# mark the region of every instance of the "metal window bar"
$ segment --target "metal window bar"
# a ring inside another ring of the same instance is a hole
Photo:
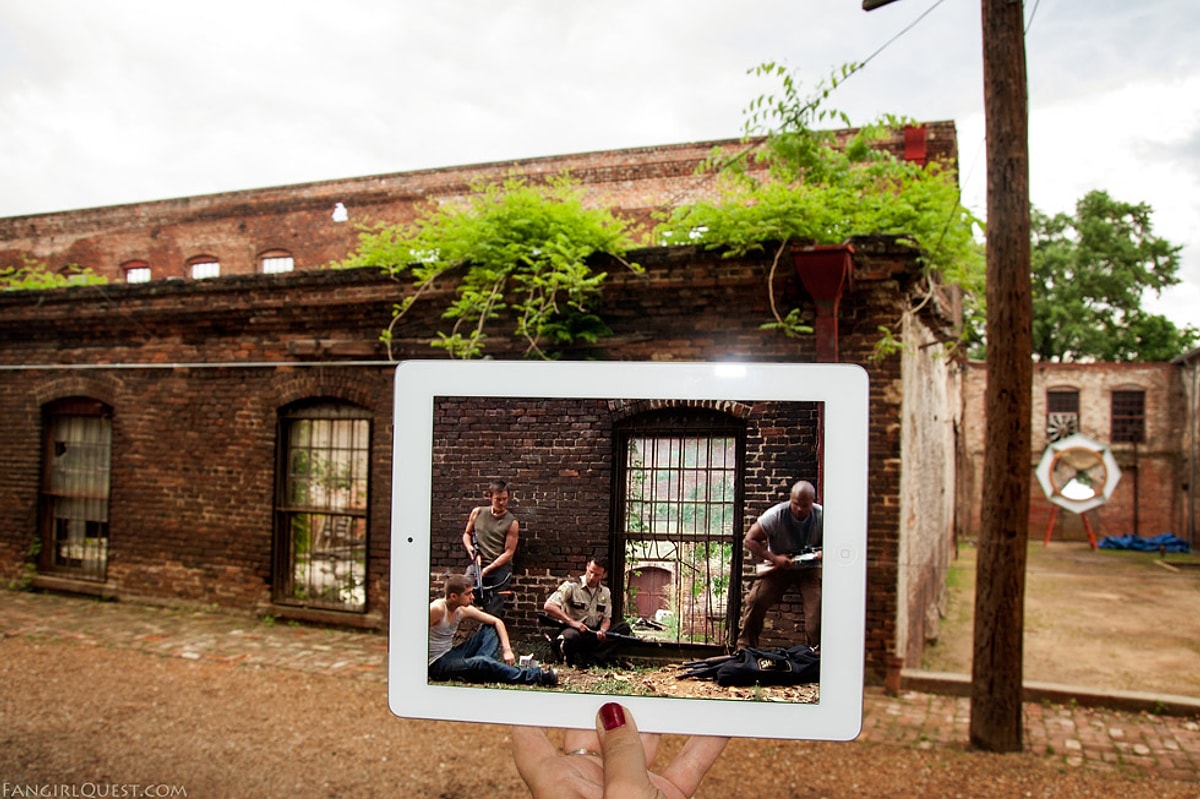
[[[112,434],[111,420],[107,417],[59,415],[51,417],[47,484],[43,490],[49,517],[51,555],[44,561],[51,571],[86,580],[105,581],[109,532],[109,504]]]
[[[287,470],[281,511],[287,559],[283,599],[318,607],[361,612],[366,608],[366,519],[369,470],[369,420],[349,418],[300,418],[291,420],[287,428]]]
[[[626,574],[626,615],[633,608],[648,610],[651,603],[662,613],[654,620],[666,629],[649,635],[679,642],[717,645],[725,641],[729,590],[731,585],[733,548],[732,536],[737,475],[737,438],[725,435],[700,435],[694,434],[632,436],[627,442],[625,456],[624,516],[621,532]],[[668,572],[671,579],[652,603],[637,596],[639,576],[653,568]]]
[[[1145,395],[1144,391],[1114,391],[1112,395],[1111,414],[1111,440],[1115,443],[1144,443]]]

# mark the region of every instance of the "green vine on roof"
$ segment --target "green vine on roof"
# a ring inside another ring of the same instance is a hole
[[[455,298],[441,316],[453,325],[430,343],[458,359],[481,358],[494,323],[507,311],[514,323],[512,334],[524,339],[526,357],[552,359],[566,345],[593,343],[611,331],[592,309],[608,273],[595,270],[589,262],[595,254],[606,254],[636,273],[642,268],[622,258],[634,244],[626,223],[607,210],[584,208],[579,184],[564,174],[535,185],[513,175],[499,183],[476,183],[462,202],[427,205],[411,225],[369,225],[360,231],[358,248],[334,268],[376,267],[408,285],[405,298],[394,306],[391,322],[381,335],[393,360],[393,336],[412,307],[444,278],[459,276]]]
[[[0,290],[7,291],[38,290],[53,289],[79,285],[104,284],[108,282],[105,277],[95,274],[92,269],[70,264],[58,271],[52,270],[49,265],[27,255],[22,255],[22,263],[18,266],[0,267]]]
[[[900,159],[875,145],[908,122],[891,115],[853,131],[844,144],[838,141],[837,132],[817,127],[832,121],[851,128],[848,116],[825,105],[831,93],[862,65],[846,65],[818,84],[814,93],[804,96],[792,72],[773,62],[751,69],[751,74],[781,79],[782,93],[757,97],[747,108],[742,147],[731,153],[717,149],[700,168],[715,175],[718,192],[716,199],[679,207],[662,215],[655,236],[663,242],[727,248],[730,256],[776,247],[774,265],[793,242],[837,244],[859,235],[899,235],[920,249],[926,269],[967,290],[968,302],[983,303],[983,256],[974,234],[983,224],[961,205],[956,173],[951,165],[933,162],[923,166]],[[799,309],[782,312],[770,297],[775,320],[764,325],[792,336],[813,331],[801,321]],[[750,169],[752,162],[765,168]]]

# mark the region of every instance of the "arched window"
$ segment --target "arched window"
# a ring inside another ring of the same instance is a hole
[[[149,282],[152,278],[151,268],[148,262],[141,260],[132,260],[122,264],[121,266],[124,282],[129,283],[142,283]]]
[[[81,396],[57,401],[43,407],[43,464],[39,498],[39,522],[42,544],[40,570],[58,575],[103,582],[106,578],[107,550],[109,532],[109,500],[112,436],[111,408],[99,401]]]
[[[292,272],[295,267],[294,258],[291,253],[285,250],[274,249],[262,253],[259,257],[259,271],[264,274],[275,274]]]
[[[366,611],[367,543],[367,520],[370,453],[370,414],[360,407],[334,400],[318,400],[289,407],[280,413],[281,460],[277,475],[274,597],[277,602],[311,607],[360,612]]]
[[[207,255],[201,255],[188,259],[189,273],[190,277],[196,280],[214,278],[220,276],[220,265],[219,261],[215,256]]]

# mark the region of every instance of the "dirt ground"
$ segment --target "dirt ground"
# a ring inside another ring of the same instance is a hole
[[[1200,557],[1194,555],[1148,553],[1090,548],[1086,542],[1052,542],[1046,547],[1040,541],[1029,546],[1026,576],[1024,681],[1049,682],[1097,689],[1158,692],[1200,698]],[[972,658],[972,633],[976,551],[972,545],[961,546],[950,580],[951,597],[937,644],[927,648],[923,669],[970,674]]]
[[[386,685],[380,680],[304,672],[278,666],[161,655],[72,637],[21,634],[0,637],[0,782],[6,796],[52,796],[329,797],[390,796],[447,799],[528,796],[513,766],[507,727],[396,719],[386,708]],[[1144,690],[1160,684],[1172,692],[1200,696],[1200,639],[1195,610],[1200,590],[1200,571],[1187,565],[1173,571],[1135,553],[1091,552],[1086,545],[1055,544],[1042,553],[1031,547],[1027,608],[1029,634],[1026,652],[1027,679]],[[712,797],[1198,797],[1198,786],[1116,768],[1108,773],[1063,768],[1061,760],[1030,754],[990,755],[955,745],[844,743],[734,739],[696,795]],[[964,671],[970,657],[968,608],[973,562],[964,550],[948,620],[927,666]],[[683,739],[666,736],[659,762],[676,752]],[[41,793],[20,793],[38,785]]]

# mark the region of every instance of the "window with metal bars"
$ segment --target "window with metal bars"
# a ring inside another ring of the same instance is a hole
[[[105,581],[109,538],[109,505],[112,435],[111,409],[102,402],[85,398],[71,398],[58,401],[46,407],[43,413],[44,426],[43,463],[39,508],[42,549],[39,564],[42,571],[84,580]]]
[[[737,527],[741,512],[741,464],[745,438],[740,426],[718,416],[678,416],[669,413],[632,421],[619,436],[617,553],[621,556],[624,589],[623,614],[631,619],[645,618],[662,626],[663,630],[644,634],[680,643],[723,646],[732,627],[730,598],[741,589],[735,578],[742,558]]]
[[[1113,391],[1111,401],[1111,443],[1144,443],[1145,425],[1145,392],[1141,390]]]
[[[1079,391],[1074,389],[1049,389],[1046,395],[1046,432],[1048,441],[1056,441],[1079,431]]]
[[[274,584],[275,601],[312,607],[359,612],[366,611],[367,519],[369,472],[370,415],[366,410],[345,403],[320,402],[291,408],[281,414],[282,459],[276,505],[276,566]]]

